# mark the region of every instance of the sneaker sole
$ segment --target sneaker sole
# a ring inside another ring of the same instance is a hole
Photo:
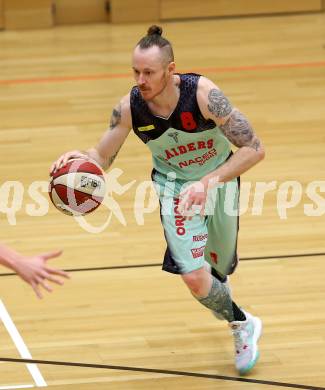
[[[253,338],[254,341],[256,346],[255,357],[246,368],[238,370],[240,375],[245,375],[251,371],[253,369],[257,362],[260,356],[257,343],[262,333],[262,321],[257,317],[255,317],[255,329],[254,333]]]
[[[259,351],[257,351],[255,359],[253,360],[247,368],[240,370],[239,369],[239,374],[243,376],[244,375],[248,374],[254,367],[258,360],[260,356],[260,355]]]

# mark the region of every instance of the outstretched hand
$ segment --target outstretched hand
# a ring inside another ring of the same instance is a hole
[[[42,254],[30,257],[22,257],[17,260],[15,264],[14,269],[19,276],[26,282],[31,285],[38,298],[42,299],[43,297],[40,287],[41,286],[49,292],[53,291],[52,286],[47,282],[52,282],[59,285],[65,284],[62,278],[69,278],[69,275],[64,271],[50,267],[47,263],[49,259],[55,258],[62,254],[62,250]]]

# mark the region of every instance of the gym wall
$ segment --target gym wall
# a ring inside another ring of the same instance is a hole
[[[3,0],[0,0],[0,30],[4,28],[4,24],[3,9]]]
[[[58,25],[89,23],[108,23],[149,22],[195,18],[252,15],[276,14],[302,12],[317,12],[325,10],[325,0],[204,0],[200,1],[196,0],[0,0],[0,29],[14,30],[21,29],[33,29],[48,28]]]
[[[205,0],[202,2],[195,0],[161,0],[160,11],[160,20],[189,18],[219,16],[231,16],[250,15],[263,14],[286,13],[296,12],[317,11],[322,10],[322,0],[242,0]]]

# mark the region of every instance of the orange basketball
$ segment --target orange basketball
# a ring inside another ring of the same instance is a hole
[[[51,176],[51,180],[49,184],[49,195],[52,202],[56,208],[65,214],[77,216],[84,215],[94,211],[100,205],[104,198],[105,192],[105,182],[104,173],[99,165],[91,161],[80,159],[72,159],[68,161],[67,165],[59,169]]]

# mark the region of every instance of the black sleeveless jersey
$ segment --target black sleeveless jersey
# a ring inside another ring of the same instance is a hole
[[[133,130],[138,137],[145,143],[152,139],[156,139],[162,135],[167,129],[172,128],[187,132],[198,132],[215,128],[215,123],[211,120],[206,120],[202,115],[199,108],[196,97],[197,87],[200,75],[191,73],[189,74],[179,74],[180,80],[180,93],[179,100],[175,109],[168,119],[153,115],[150,111],[148,106],[142,97],[138,87],[133,87],[130,98]],[[155,127],[152,131],[142,131],[143,128],[152,125]]]
[[[178,102],[174,110],[168,118],[163,118],[152,114],[138,87],[133,87],[130,96],[130,102],[133,132],[152,150],[154,168],[160,173],[167,174],[171,171],[176,172],[178,178],[186,180],[201,177],[214,169],[227,158],[230,152],[230,142],[225,138],[220,130],[212,120],[204,118],[200,110],[197,100],[197,88],[200,75],[190,73],[188,74],[179,74],[180,80],[180,94]]]

